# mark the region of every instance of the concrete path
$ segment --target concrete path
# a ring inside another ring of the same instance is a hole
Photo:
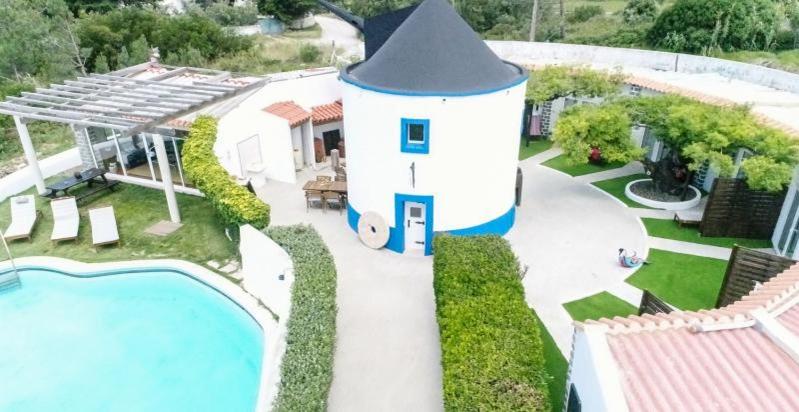
[[[264,187],[256,188],[258,195],[272,206],[272,226],[309,223],[320,233],[334,257],[338,273],[337,301],[338,305],[336,346],[333,381],[329,398],[329,410],[334,411],[443,411],[442,374],[440,363],[440,346],[432,282],[432,259],[428,257],[412,257],[399,255],[386,250],[376,251],[364,247],[347,224],[346,213],[313,209],[307,214],[302,184],[317,174],[333,174],[328,168],[319,172],[307,171],[299,173],[297,185],[269,181]]]
[[[729,260],[730,255],[732,250],[729,248],[686,242],[649,236],[649,244],[651,248],[665,250],[674,252],[712,258],[725,260]]]
[[[622,284],[634,272],[618,265],[616,258],[620,247],[638,251],[641,256],[646,254],[647,238],[639,219],[619,202],[588,184],[537,163],[541,159],[556,153],[554,149],[520,162],[524,175],[523,202],[517,213],[516,225],[507,235],[522,265],[529,267],[524,283],[527,302],[535,309],[563,353],[568,356],[571,346],[572,320],[561,304],[608,290],[617,291],[623,299],[633,302],[637,293]]]
[[[576,180],[581,182],[588,183],[618,178],[636,174],[644,173],[644,169],[641,163],[637,162],[633,162],[629,164],[619,168],[609,170],[575,177]]]
[[[357,56],[363,59],[365,47],[363,41],[360,39],[358,30],[342,20],[332,15],[316,15],[315,19],[322,29],[322,34],[321,38],[316,40],[317,44],[328,46],[335,44],[336,48],[344,49],[344,53],[343,57],[348,59],[352,56]]]

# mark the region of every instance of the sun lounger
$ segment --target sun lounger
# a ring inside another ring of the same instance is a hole
[[[675,213],[674,220],[680,227],[689,226],[699,226],[701,223],[704,214],[700,211],[679,211]]]
[[[94,246],[98,246],[111,244],[119,242],[119,237],[116,219],[112,205],[111,206],[89,210],[89,215],[92,233],[92,241]]]
[[[51,200],[51,207],[53,215],[54,223],[51,239],[52,241],[75,240],[78,238],[78,234],[80,218],[75,197],[66,197]]]
[[[26,239],[31,240],[33,229],[38,218],[38,213],[36,209],[35,199],[33,195],[27,195],[10,198],[11,216],[11,223],[3,234],[6,240]]]

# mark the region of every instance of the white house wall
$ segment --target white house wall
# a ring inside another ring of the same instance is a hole
[[[343,121],[337,121],[318,125],[314,125],[313,128],[314,138],[322,140],[323,138],[323,133],[334,130],[340,130],[342,140],[345,140]]]
[[[602,332],[588,330],[582,329],[576,330],[574,337],[567,388],[567,392],[573,384],[579,396],[583,412],[623,412],[628,410],[621,386],[618,369]]]
[[[291,183],[296,181],[291,135],[287,121],[259,110],[237,108],[224,116],[219,122],[217,140],[214,148],[221,163],[231,175],[243,177],[238,151],[238,143],[255,135],[259,136],[265,178]]]
[[[344,124],[347,135],[348,194],[350,206],[359,213],[376,212],[384,218],[389,226],[395,227],[394,194],[401,194],[434,196],[434,231],[444,231],[474,227],[496,219],[508,213],[514,205],[514,193],[525,88],[525,83],[495,93],[463,97],[425,97],[384,94],[362,89],[343,82]],[[429,154],[401,153],[401,118],[429,119]],[[415,163],[416,183],[412,186],[410,166]]]

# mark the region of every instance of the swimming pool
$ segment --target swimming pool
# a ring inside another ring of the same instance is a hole
[[[262,328],[249,314],[226,296],[188,276],[174,271],[155,270],[80,278],[47,270],[34,269],[20,272],[23,287],[0,295],[0,411],[254,411],[258,397],[264,346]]]

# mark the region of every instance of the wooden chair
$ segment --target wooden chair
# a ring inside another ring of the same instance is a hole
[[[305,194],[306,200],[306,212],[308,213],[313,202],[319,202],[324,211],[325,205],[325,200],[321,191],[313,190],[307,190]]]
[[[345,202],[341,195],[337,192],[325,191],[323,195],[325,206],[326,207],[332,204],[336,205],[339,210],[340,214],[342,214],[345,206]]]
[[[332,182],[333,180],[334,179],[330,176],[320,175],[316,177],[316,180],[319,182]]]

